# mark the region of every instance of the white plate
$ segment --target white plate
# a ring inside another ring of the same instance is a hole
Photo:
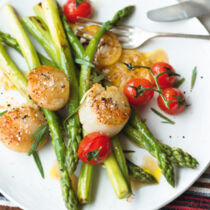
[[[210,156],[210,134],[209,130],[210,122],[210,99],[209,95],[210,67],[210,42],[198,40],[177,39],[171,38],[169,39],[164,38],[153,40],[141,50],[149,51],[159,48],[165,49],[169,53],[170,62],[181,75],[187,79],[181,89],[186,90],[187,99],[191,106],[182,114],[176,117],[170,117],[177,122],[175,126],[160,123],[161,119],[149,111],[149,107],[144,110],[142,116],[147,118],[147,124],[157,138],[170,145],[175,146],[179,146],[197,158],[200,163],[199,167],[195,170],[187,169],[176,170],[178,179],[176,188],[170,187],[162,176],[159,185],[145,186],[135,191],[135,198],[129,203],[124,200],[118,200],[115,195],[104,168],[99,166],[97,167],[93,185],[94,190],[93,195],[94,201],[90,204],[85,206],[84,209],[99,210],[115,210],[156,209],[165,205],[182,193],[199,177],[209,164]],[[18,154],[10,151],[0,144],[0,190],[13,201],[25,209],[32,210],[65,210],[58,181],[52,180],[49,176],[49,171],[53,164],[55,156],[49,143],[40,153],[41,158],[45,169],[46,179],[41,179],[38,171],[31,157],[23,154]],[[161,1],[153,0],[108,0],[104,1],[100,0],[93,0],[96,18],[103,20],[107,20],[120,8],[126,5],[133,4],[137,6],[135,14],[130,20],[129,24],[137,25],[149,30],[191,33],[207,34],[207,32],[197,19],[193,19],[175,23],[156,23],[149,21],[146,17],[146,12],[151,9],[170,4],[174,2],[170,0]],[[0,2],[0,6],[8,2],[14,6],[20,14],[25,16],[33,14],[32,7],[38,0],[4,0]],[[126,141],[127,148],[136,150],[136,152],[132,157],[134,161],[140,165],[144,156],[148,156],[147,152],[133,145]],[[189,91],[192,68],[196,65],[198,68],[198,75],[194,90],[191,92]],[[22,69],[26,69],[27,67],[23,59],[11,49],[10,54],[17,63]],[[6,18],[0,10],[0,30],[10,32]],[[20,96],[14,93],[14,101],[21,103]],[[156,106],[155,103],[150,106]],[[0,98],[1,102],[4,98]],[[172,136],[171,140],[168,136]]]

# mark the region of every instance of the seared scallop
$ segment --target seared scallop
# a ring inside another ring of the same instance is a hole
[[[61,109],[67,102],[69,97],[70,87],[69,81],[65,73],[64,73],[60,70],[50,66],[44,65],[45,66],[40,66],[32,71],[28,76],[28,92],[31,98],[41,107],[45,108],[49,110],[54,111]]]
[[[109,136],[113,136],[120,132],[129,119],[130,113],[130,107],[126,97],[117,87],[113,86],[109,87],[106,89],[99,84],[94,84],[92,88],[88,92],[86,96],[84,101],[79,110],[79,114],[80,120],[83,125],[84,130],[88,133],[95,132],[100,132]]]
[[[44,122],[45,124],[45,119],[43,114],[39,109],[32,107],[28,106],[26,107],[27,106],[23,107],[14,108],[9,111],[0,117],[0,141],[8,148],[14,151],[19,152],[27,153],[30,149],[35,139],[31,139],[31,136],[37,128],[39,128]],[[40,147],[38,149],[42,146],[43,146],[46,141],[44,141]]]

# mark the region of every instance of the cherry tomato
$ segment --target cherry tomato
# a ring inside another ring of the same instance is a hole
[[[174,115],[178,114],[184,110],[186,106],[189,106],[186,103],[184,94],[178,89],[176,88],[165,88],[167,89],[163,89],[162,91],[164,98],[168,101],[175,101],[170,103],[169,104],[169,108],[166,107],[163,100],[159,94],[157,101],[160,108],[161,109],[165,112],[169,114]]]
[[[77,22],[81,22],[81,20],[77,18],[80,17],[89,18],[91,15],[92,11],[92,7],[89,1],[87,0],[80,1],[78,0],[68,0],[66,4],[64,6],[64,13],[66,17],[67,17],[69,21],[73,23]],[[81,2],[81,3],[77,5],[76,2],[77,1]]]
[[[128,99],[129,103],[133,105],[140,105],[145,104],[151,100],[154,94],[154,90],[148,90],[154,87],[153,86],[152,83],[148,80],[141,78],[134,78],[136,79],[132,79],[127,82],[124,87],[124,93]]]
[[[84,162],[90,164],[97,164],[101,163],[108,157],[110,153],[112,148],[112,144],[111,141],[108,136],[105,135],[98,132],[94,132],[87,135],[81,142],[79,146],[78,153],[79,158]]]
[[[173,75],[169,76],[171,75],[166,73],[161,75],[158,78],[158,82],[161,88],[164,88],[171,87],[175,84],[176,80],[176,75]],[[176,73],[175,72],[174,68],[170,65],[166,63],[162,62],[158,62],[158,63],[153,64],[151,67],[152,72],[156,75],[160,74],[160,73],[168,71],[172,71],[172,73]]]

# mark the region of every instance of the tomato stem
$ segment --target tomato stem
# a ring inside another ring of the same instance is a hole
[[[88,155],[87,156],[87,160],[89,161],[94,160],[96,163],[98,161],[100,150],[101,152],[102,147],[101,147],[98,149],[93,150],[89,152],[84,156]]]
[[[128,67],[128,70],[133,71],[133,69],[138,68],[143,68],[148,69],[148,70],[151,74],[155,82],[157,90],[156,88],[154,91],[158,92],[162,99],[166,107],[169,109],[169,105],[171,102],[172,101],[167,101],[164,96],[161,89],[159,84],[158,81],[158,77],[166,73],[168,74],[172,74],[171,71],[173,70],[167,70],[166,72],[162,72],[156,75],[153,72],[150,67],[137,65],[132,65],[132,63],[122,63]],[[137,89],[136,91],[136,96],[137,94]]]
[[[132,95],[136,98],[138,98],[140,96],[146,96],[147,94],[146,95],[144,94],[146,90],[147,91],[148,90],[155,91],[155,90],[149,87],[150,88],[145,88],[141,85],[140,85],[137,87],[130,85],[126,85],[129,87],[133,88],[136,92],[136,94]]]
[[[169,109],[169,107],[170,101],[167,101],[164,96],[160,87],[159,83],[158,82],[158,77],[163,73],[157,74],[159,75],[154,75],[154,74],[151,69],[152,68],[148,68],[148,69],[152,76],[155,82],[157,90],[158,90],[159,94],[161,97],[166,107]]]
[[[180,74],[178,74],[175,72],[170,68],[165,66],[166,67],[160,67],[167,70],[166,72],[162,72],[157,75],[158,77],[161,76],[161,75],[166,73],[166,75],[167,73],[169,77],[172,76],[180,76]]]
[[[185,99],[180,95],[175,95],[177,96],[173,96],[178,100],[173,100],[178,102],[178,107],[176,108],[179,108],[181,106],[187,107],[190,105],[188,104],[187,104]]]
[[[84,0],[75,0],[77,8]]]

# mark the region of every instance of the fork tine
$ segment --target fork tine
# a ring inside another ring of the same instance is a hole
[[[112,32],[119,36],[128,37],[130,33],[129,29],[127,30],[114,28],[110,30],[112,31]],[[85,23],[78,23],[76,24],[83,27],[87,26],[87,24]],[[85,32],[81,29],[81,28],[77,28],[77,30],[83,33],[87,33]],[[97,21],[92,21],[95,22],[99,22]],[[86,17],[85,19],[87,19]]]
[[[110,30],[117,35],[122,36],[129,36],[130,33],[129,30],[123,30],[114,28]]]
[[[124,36],[129,36],[130,32],[129,29],[127,30],[115,28],[111,29],[111,31],[117,35]],[[84,27],[88,25],[87,23],[77,23],[78,26]]]
[[[82,17],[78,17],[78,19],[80,19],[86,22],[94,23],[100,25],[104,24],[102,23],[104,22],[101,22],[90,19]]]
[[[80,19],[86,22],[94,23],[100,25],[102,25],[104,23],[102,22],[91,19],[82,17],[78,17],[78,19]],[[125,25],[118,25],[114,28],[125,30],[128,30],[130,28],[131,29],[135,28],[133,26]]]
[[[82,23],[78,22],[77,24],[76,22],[76,25],[84,27],[88,25],[87,23]]]
[[[134,28],[133,26],[125,25],[118,25],[114,28],[125,30],[131,29],[135,29]]]
[[[133,49],[133,47],[131,43],[129,42],[131,41],[130,36],[134,27],[126,26],[118,26],[110,30],[118,36],[118,39],[122,45],[123,48],[128,49]],[[93,37],[89,34],[86,33],[88,32],[83,31],[83,29],[79,27],[78,29],[77,27],[77,32],[81,32],[76,34],[78,35],[78,36],[87,40],[89,40]],[[104,23],[97,21],[86,18],[81,18],[80,16],[80,19],[84,20],[88,23],[93,23],[98,24],[100,25]],[[83,27],[87,25],[86,23],[78,23],[78,25]]]
[[[77,31],[82,33],[80,34],[77,33],[78,36],[87,40],[90,40],[92,37],[92,35],[88,34],[84,31],[83,30],[78,28]],[[122,34],[119,36],[118,35],[118,39],[121,43],[122,44],[127,46],[126,42],[127,43],[129,39],[129,36],[124,35],[126,36],[123,36]],[[126,47],[128,49],[131,47]]]
[[[125,49],[133,49],[133,46],[125,42],[123,43],[121,43],[124,50]]]
[[[122,43],[127,43],[128,41],[128,37],[124,36],[120,36],[119,38],[118,36],[118,40]]]
[[[77,29],[78,32],[81,32],[81,34],[76,33],[78,34],[77,35],[88,40],[90,40],[93,36],[92,35],[87,33],[81,29]]]

